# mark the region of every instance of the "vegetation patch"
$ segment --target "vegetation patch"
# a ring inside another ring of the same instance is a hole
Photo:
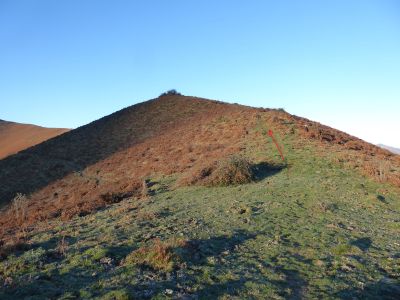
[[[242,155],[231,155],[231,156],[206,166],[195,168],[180,178],[177,182],[178,186],[185,186],[200,185],[212,187],[213,186],[229,186],[245,184],[261,180],[280,171],[285,167],[284,165],[272,164],[266,162],[254,163],[249,159]]]
[[[14,253],[14,254],[19,251],[25,251],[29,249],[30,248],[29,245],[22,240],[17,240],[19,241],[15,241],[9,242],[0,246],[0,260],[6,259],[9,255]]]
[[[129,293],[126,289],[119,289],[121,290],[116,290],[108,292],[108,293],[101,298],[103,300],[127,300],[132,299],[132,298]]]
[[[224,160],[219,162],[208,183],[208,185],[215,186],[225,186],[250,183],[255,179],[253,167],[250,161],[246,158],[242,156],[237,155],[233,155]]]
[[[163,242],[159,239],[155,239],[152,244],[148,246],[142,247],[132,252],[127,256],[123,262],[123,265],[136,265],[145,266],[157,271],[169,272],[173,270],[177,265],[179,259],[177,254],[175,253],[175,249],[179,247],[184,247],[186,243],[184,240],[174,239],[167,241]]]

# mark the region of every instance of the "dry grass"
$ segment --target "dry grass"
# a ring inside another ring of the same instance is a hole
[[[56,250],[59,256],[60,255],[61,257],[65,257],[69,248],[69,244],[67,240],[66,241],[65,236],[63,236],[61,240],[58,243]]]
[[[379,179],[382,183],[383,182],[387,181],[388,178],[390,173],[391,168],[391,164],[389,161],[385,160],[380,160],[379,165]]]
[[[151,212],[139,211],[136,217],[136,220],[139,221],[151,221],[156,219],[157,218],[157,214],[153,212]]]
[[[148,181],[149,180],[145,179],[142,182],[141,195],[143,198],[147,198],[149,195]]]
[[[202,166],[198,168],[195,168],[180,178],[178,182],[178,186],[187,186],[199,184],[199,185],[214,186],[225,186],[243,184],[251,182],[255,179],[254,168],[251,162],[245,157],[241,155],[231,155],[224,159],[206,166]]]
[[[26,196],[20,193],[18,193],[14,198],[12,201],[12,212],[15,218],[17,225],[21,227],[24,226],[27,216],[27,200]]]
[[[245,184],[250,182],[254,180],[254,175],[252,165],[250,161],[246,158],[242,156],[234,155],[224,160],[220,161],[214,172],[213,171],[207,184],[213,186],[225,186],[241,184]]]
[[[168,272],[172,271],[175,267],[178,259],[176,254],[174,253],[174,249],[178,247],[184,247],[187,243],[183,240],[179,240],[175,239],[163,242],[159,239],[155,239],[151,245],[140,248],[136,250],[131,253],[123,260],[122,265],[139,265],[151,268],[151,269],[159,271]]]
[[[27,229],[29,224],[28,221],[28,200],[26,196],[20,193],[18,193],[12,200],[10,209],[8,214],[11,220],[11,226],[14,226],[15,230],[14,231],[14,236],[10,237],[12,241],[15,237],[25,238],[27,234]],[[3,234],[5,228],[2,228]]]
[[[213,164],[205,167],[201,166],[197,168],[192,169],[181,177],[177,182],[177,186],[189,186],[198,184],[203,183],[206,181],[215,169],[217,164]]]

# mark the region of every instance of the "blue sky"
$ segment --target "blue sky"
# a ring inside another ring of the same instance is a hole
[[[122,108],[157,96],[164,91],[173,88],[185,94],[256,106],[283,108],[291,113],[309,118],[345,131],[374,143],[380,142],[400,148],[400,7],[400,2],[395,0],[297,1],[192,1],[188,0],[130,1],[40,1],[0,0],[0,119],[53,127],[77,127]]]

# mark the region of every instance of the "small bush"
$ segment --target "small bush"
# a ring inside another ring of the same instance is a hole
[[[20,193],[18,193],[14,198],[12,201],[12,210],[16,221],[18,226],[22,228],[26,220],[27,216],[27,200],[26,196]]]
[[[256,173],[258,172],[259,167],[253,164],[246,158],[240,155],[232,155],[225,159],[205,166],[196,167],[178,180],[177,185],[180,186],[203,185],[208,186],[225,186],[249,183],[257,179]]]
[[[168,90],[168,91],[161,94],[160,97],[170,95],[180,95],[182,94],[178,92],[174,89],[170,89],[172,90]]]
[[[174,248],[184,246],[185,242],[182,240],[172,240],[163,242],[159,239],[155,239],[153,244],[148,246],[139,248],[131,253],[124,259],[123,264],[126,265],[140,265],[149,267],[152,269],[157,271],[170,272],[174,269],[176,265],[177,257],[174,252]]]
[[[224,186],[242,184],[248,183],[253,181],[255,176],[253,170],[252,165],[248,159],[242,156],[235,155],[229,157],[229,158],[220,162],[215,170],[211,175],[208,184],[214,186]]]

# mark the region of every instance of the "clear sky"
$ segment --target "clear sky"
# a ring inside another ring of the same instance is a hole
[[[175,0],[111,1],[69,0],[62,1],[0,0],[0,119],[53,127],[77,127],[122,108],[157,96],[166,90],[174,88],[185,95],[192,95],[255,106],[282,108],[293,114],[309,118],[342,130],[371,142],[400,147],[400,0],[272,1],[235,1]]]

